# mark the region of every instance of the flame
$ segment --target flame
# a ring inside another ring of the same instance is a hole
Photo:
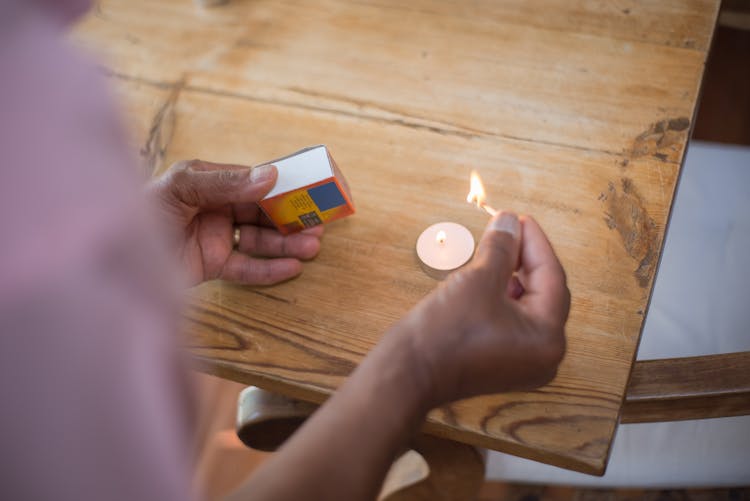
[[[478,208],[483,210],[493,217],[497,215],[500,212],[485,203],[486,193],[481,179],[476,171],[472,169],[470,176],[470,191],[467,197],[467,202],[475,204]]]
[[[484,204],[486,196],[486,192],[481,179],[476,171],[472,169],[470,176],[470,190],[467,196],[467,203],[473,203],[480,207]]]
[[[447,233],[443,230],[441,230],[437,232],[436,236],[436,240],[438,244],[444,244],[447,238]]]

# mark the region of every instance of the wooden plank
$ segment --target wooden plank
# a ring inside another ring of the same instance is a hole
[[[627,390],[621,421],[627,423],[669,421],[743,415],[750,414],[750,352],[734,353],[708,356],[642,361],[635,364]]]
[[[561,0],[548,2],[479,2],[468,8],[462,3],[409,2],[383,1],[376,5],[338,0],[311,2],[235,2],[218,9],[199,9],[179,0],[156,2],[102,2],[83,27],[79,41],[109,60],[120,73],[163,82],[187,77],[193,86],[248,95],[254,98],[402,122],[455,134],[497,136],[629,154],[634,139],[661,119],[691,118],[718,2],[655,2],[619,7]],[[117,37],[123,43],[101,44],[104,37]],[[679,163],[681,150],[669,159]]]
[[[104,2],[78,29],[75,40],[109,58],[108,71],[136,122],[136,145],[161,156],[149,164],[157,173],[175,160],[193,157],[251,165],[317,142],[326,142],[351,184],[358,213],[327,228],[322,251],[297,280],[260,290],[213,282],[190,291],[187,324],[192,352],[206,371],[295,397],[321,403],[377,342],[382,333],[435,286],[415,261],[414,242],[424,227],[443,219],[465,224],[478,238],[487,218],[464,202],[471,167],[482,173],[492,204],[534,215],[546,229],[567,270],[573,298],[568,331],[568,351],[555,381],[538,391],[480,397],[432,411],[424,429],[433,434],[598,475],[604,471],[644,317],[679,170],[694,111],[707,44],[716,18],[717,2],[641,2],[627,14],[604,4],[552,1],[541,4],[550,11],[535,17],[521,4],[412,2],[407,10],[395,2],[230,2],[229,6],[203,11],[177,0],[161,2]],[[636,30],[617,21],[631,15]],[[658,19],[662,30],[645,29]]]
[[[359,211],[357,215],[328,228],[322,253],[298,280],[261,291],[213,282],[193,291],[189,317],[193,351],[214,373],[293,396],[321,402],[377,341],[382,333],[436,284],[421,272],[414,255],[413,243],[422,228],[447,217],[468,226],[478,237],[487,218],[464,202],[469,165],[479,167],[497,199],[508,200],[521,211],[533,211],[555,241],[568,273],[575,300],[569,326],[569,353],[554,384],[531,394],[486,397],[453,404],[432,414],[427,428],[438,435],[586,469],[586,461],[601,461],[609,445],[642,316],[640,297],[646,293],[638,271],[646,254],[629,255],[620,232],[607,226],[605,219],[616,210],[641,212],[661,228],[666,218],[659,185],[663,178],[673,188],[677,167],[644,156],[623,167],[612,155],[589,153],[583,158],[579,151],[549,146],[543,152],[528,143],[451,137],[442,138],[437,149],[433,132],[392,124],[373,124],[345,115],[305,110],[184,89],[176,107],[176,130],[168,152],[169,159],[203,157],[228,162],[256,163],[290,147],[313,143],[323,129],[329,134],[331,151],[348,176]],[[591,185],[571,186],[555,201],[544,195],[583,176]],[[586,251],[590,241],[601,241],[603,253],[596,255]],[[541,413],[549,416],[541,427],[532,423]],[[574,460],[564,457],[570,448],[577,449]],[[432,187],[429,191],[416,188],[426,182]],[[647,195],[635,199],[641,185]],[[622,179],[628,180],[628,195],[622,187]],[[515,409],[505,416],[504,405]],[[629,278],[617,282],[608,276]],[[648,233],[637,238],[654,238]]]

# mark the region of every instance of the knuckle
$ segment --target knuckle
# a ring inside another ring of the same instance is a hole
[[[250,284],[256,284],[258,281],[258,276],[257,272],[254,267],[246,266],[242,268],[240,276],[243,283]]]
[[[263,263],[259,265],[255,261],[252,265],[245,268],[244,279],[245,283],[253,285],[269,285],[273,283],[272,268],[269,263]]]
[[[216,179],[217,183],[221,184],[225,184],[234,180],[235,177],[233,172],[228,170],[220,170],[216,172]]]
[[[281,256],[289,256],[290,254],[287,247],[288,242],[288,238],[285,237],[280,240],[279,244],[278,254]]]
[[[262,249],[263,241],[262,234],[260,228],[256,227],[257,226],[252,226],[252,231],[253,249],[256,253],[260,253]]]
[[[167,172],[165,183],[166,187],[175,199],[187,205],[192,206],[199,205],[200,199],[198,188],[195,184],[195,179],[193,175],[193,165],[199,160],[185,160],[173,164]]]
[[[197,159],[193,159],[189,160],[182,160],[175,163],[169,168],[168,172],[174,175],[185,175],[188,171],[192,169],[193,167],[198,161]]]
[[[221,170],[216,173],[217,178],[217,182],[222,185],[231,184],[236,182],[240,180],[244,177],[244,172],[239,170],[228,170]]]
[[[176,163],[172,165],[168,171],[168,177],[172,184],[182,184],[186,182],[190,175],[190,161],[182,161]]]

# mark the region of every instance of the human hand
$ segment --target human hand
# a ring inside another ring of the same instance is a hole
[[[554,377],[565,350],[564,326],[568,316],[570,297],[563,269],[542,229],[530,216],[520,220],[512,213],[501,213],[492,219],[478,245],[474,259],[465,267],[454,273],[410,312],[393,330],[391,337],[408,343],[416,378],[420,380],[428,408],[459,399],[481,394],[530,389],[546,384]]]
[[[268,285],[292,278],[302,272],[301,260],[312,259],[319,251],[323,226],[317,226],[299,233],[285,236],[279,233],[256,205],[274,186],[278,173],[274,166],[248,167],[191,160],[176,163],[163,175],[152,182],[148,187],[163,215],[177,251],[183,261],[190,285],[217,278],[254,285]],[[239,245],[234,246],[235,226],[240,230]]]

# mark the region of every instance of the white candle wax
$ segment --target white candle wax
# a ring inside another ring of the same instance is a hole
[[[417,241],[416,246],[417,255],[426,273],[434,278],[443,279],[451,272],[466,264],[472,257],[474,250],[474,240],[470,231],[465,227],[459,224],[451,222],[440,222],[430,226],[422,232]]]

